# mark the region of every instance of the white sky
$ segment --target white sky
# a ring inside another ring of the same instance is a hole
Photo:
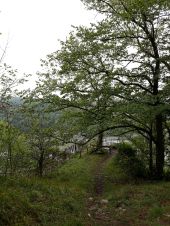
[[[6,55],[4,62],[7,62],[15,68],[22,72],[29,73],[34,73],[39,70],[40,66],[40,59],[45,57],[48,54],[58,49],[59,47],[58,39],[66,40],[65,38],[71,29],[71,25],[81,25],[79,24],[87,25],[92,22],[96,19],[96,14],[93,13],[86,10],[84,6],[80,0],[0,0],[0,31],[2,34],[0,37],[0,47],[4,49],[6,41],[10,42],[8,44]]]

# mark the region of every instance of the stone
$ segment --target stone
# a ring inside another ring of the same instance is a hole
[[[95,206],[92,206],[88,209],[91,211],[93,211],[97,209],[99,207]]]
[[[110,202],[106,199],[103,199],[99,202],[102,204],[108,204]]]
[[[165,215],[163,216],[170,217],[170,214],[163,214]]]
[[[93,201],[94,200],[93,197],[89,197],[88,199],[89,201]]]
[[[103,209],[98,209],[96,213],[99,214],[103,214]]]
[[[125,212],[127,210],[125,208],[119,207],[118,210],[122,212]]]

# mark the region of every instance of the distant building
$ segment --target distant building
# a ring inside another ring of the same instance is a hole
[[[62,146],[59,147],[60,151],[65,152],[67,154],[74,154],[78,152],[80,152],[81,147],[79,147],[81,146],[73,143],[68,143],[70,144],[64,144],[66,145]]]
[[[77,152],[78,152],[79,149],[77,144],[70,144],[69,146],[65,147],[65,150],[64,151],[68,154],[73,154]]]
[[[111,136],[105,136],[103,139],[103,146],[109,146],[121,143],[122,142],[128,142],[128,141],[125,137]]]

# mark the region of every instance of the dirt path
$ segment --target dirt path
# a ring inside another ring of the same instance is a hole
[[[102,195],[104,191],[105,177],[103,172],[104,170],[105,165],[106,165],[109,160],[113,155],[107,155],[103,157],[99,163],[98,163],[94,173],[94,195],[97,196],[102,196]]]
[[[88,221],[89,223],[85,226],[128,226],[132,225],[128,223],[127,222],[123,223],[121,221],[115,220],[113,211],[111,210],[113,209],[109,207],[109,200],[103,198],[105,190],[105,177],[104,170],[105,172],[105,167],[110,159],[116,154],[116,150],[111,153],[112,154],[107,154],[101,158],[101,159],[97,164],[94,171],[94,175],[93,188],[90,195],[89,196],[87,202],[87,213]]]
[[[104,192],[105,185],[105,181],[104,168],[108,161],[112,158],[113,154],[111,155],[108,154],[108,155],[103,156],[99,162],[98,163],[94,171],[94,181],[93,190],[91,196],[90,195],[87,202],[88,214],[88,215],[90,222],[88,226],[113,226],[113,222],[111,219],[111,214],[108,209],[108,200],[102,198],[102,196]]]

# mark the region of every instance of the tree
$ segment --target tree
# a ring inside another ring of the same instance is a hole
[[[0,125],[0,129],[2,133],[0,138],[1,148],[2,148],[1,152],[2,156],[6,156],[6,167],[5,165],[6,170],[5,175],[8,171],[11,175],[14,171],[14,156],[17,152],[16,149],[17,144],[19,149],[19,144],[18,140],[20,136],[20,131],[16,129],[13,123],[13,121],[16,116],[17,112],[19,109],[19,107],[15,105],[12,101],[13,96],[15,96],[17,92],[16,87],[24,82],[25,80],[17,77],[17,71],[12,69],[11,67],[5,64],[1,65],[0,66],[0,119],[2,120],[2,124]]]
[[[90,40],[87,39],[79,41],[72,33],[70,37],[63,45],[61,52],[52,54],[50,54],[46,62],[44,60],[43,65],[49,69],[45,69],[45,73],[40,73],[41,78],[45,75],[45,81],[40,82],[35,92],[36,92],[38,99],[41,95],[47,103],[52,103],[52,111],[70,109],[66,111],[68,121],[70,117],[78,126],[70,126],[70,130],[67,129],[67,134],[75,128],[74,132],[77,133],[81,132],[87,139],[90,139],[97,134],[102,135],[101,131],[105,131],[109,127],[113,117],[113,107],[114,99],[112,93],[112,79],[108,76],[106,77],[104,72],[98,70],[95,65],[99,65],[102,71],[103,65],[101,53],[104,50],[100,48],[101,52],[98,52],[98,45],[90,45]],[[62,67],[57,77],[56,72],[56,62],[61,62]],[[83,39],[84,33],[83,27],[80,34]],[[60,95],[56,96],[56,90],[60,91]],[[63,75],[67,76],[65,80],[61,79]],[[101,146],[101,139],[97,146]],[[91,55],[88,55],[90,51]],[[35,93],[33,95],[35,99]],[[115,106],[117,105],[115,101]]]
[[[150,150],[150,169],[153,165],[152,156],[153,142],[156,149],[156,178],[161,179],[163,175],[164,160],[165,154],[165,145],[164,141],[165,129],[164,125],[169,107],[169,94],[167,87],[169,87],[169,38],[170,34],[169,17],[169,1],[165,0],[159,1],[155,0],[145,1],[131,0],[133,1],[124,0],[118,1],[114,0],[88,1],[82,0],[88,7],[96,10],[104,15],[104,19],[96,24],[92,24],[90,28],[81,27],[75,28],[75,31],[71,33],[66,42],[61,42],[62,46],[61,50],[47,56],[47,60],[42,62],[45,69],[40,75],[45,77],[41,84],[37,88],[37,93],[58,109],[71,108],[79,109],[84,114],[83,118],[89,118],[89,123],[88,128],[93,128],[92,135],[101,134],[106,130],[118,128],[128,128],[133,129],[147,139]],[[59,89],[60,95],[56,94]]]
[[[9,175],[13,175],[16,173],[21,173],[21,171],[25,172],[25,170],[28,166],[28,155],[29,151],[28,146],[26,142],[26,137],[21,133],[22,132],[7,122],[3,121],[0,121],[0,138],[1,136],[0,143],[0,170],[1,174],[6,176]]]
[[[28,104],[28,103],[23,106],[22,112],[24,117],[23,122],[25,130],[25,135],[27,139],[27,141],[30,147],[31,152],[30,156],[30,160],[34,161],[36,166],[36,171],[38,175],[42,177],[44,175],[45,169],[47,169],[48,164],[57,164],[57,159],[55,158],[56,156],[57,158],[59,149],[58,148],[58,140],[55,139],[55,130],[56,130],[54,117],[53,117],[45,112],[45,109],[43,105],[34,103]],[[51,159],[55,161],[50,161]]]
[[[118,56],[118,62],[124,62],[124,66],[118,69],[116,78],[119,83],[128,88],[133,88],[133,92],[129,93],[135,98],[137,102],[141,101],[148,105],[154,106],[155,112],[155,121],[156,153],[156,161],[157,177],[161,178],[163,174],[164,156],[164,130],[163,126],[164,116],[164,107],[166,103],[166,99],[163,95],[167,81],[169,72],[169,61],[170,57],[169,52],[169,34],[170,36],[169,28],[169,1],[165,0],[161,1],[153,0],[147,1],[135,1],[137,0],[129,1],[125,0],[117,1],[112,1],[103,0],[99,1],[84,1],[90,9],[92,8],[106,15],[106,19],[102,25],[107,24],[107,29],[103,29],[105,37],[100,35],[100,40],[103,42],[112,42],[115,40],[121,46],[125,45],[127,51],[123,59]],[[144,94],[146,98],[142,99]],[[127,49],[130,48],[131,52]]]

